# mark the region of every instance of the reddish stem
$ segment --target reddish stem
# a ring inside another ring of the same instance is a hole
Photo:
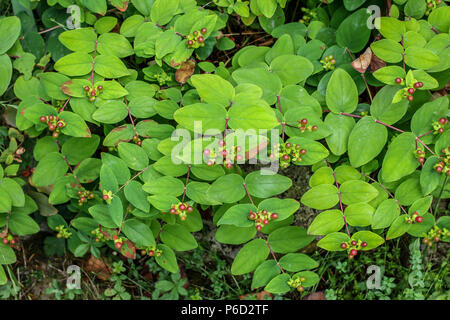
[[[188,169],[187,176],[185,185],[183,194],[182,199],[181,203],[182,202],[184,202],[185,197],[188,183],[189,181],[191,166],[190,164],[188,167]]]
[[[286,273],[285,272],[276,258],[275,254],[268,241],[265,239],[267,245],[274,260],[278,266],[282,273]]]
[[[138,173],[129,180],[119,188],[117,192],[118,192],[122,189],[132,181],[134,180],[140,175],[148,169],[148,167],[145,168]]]
[[[252,204],[252,205],[256,206],[255,205],[251,196],[249,193],[249,192],[245,183],[243,183],[243,185],[248,197]]]

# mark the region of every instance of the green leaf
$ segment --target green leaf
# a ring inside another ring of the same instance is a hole
[[[8,55],[4,54],[0,55],[0,97],[6,91],[10,83],[12,74],[12,67],[11,60]]]
[[[339,201],[338,192],[337,188],[333,185],[326,184],[322,184],[314,187],[309,190],[302,196],[301,201],[303,204],[314,209],[323,210],[331,208],[335,206]]]
[[[388,39],[381,39],[383,40],[376,41],[371,44],[370,47],[375,55],[386,62],[395,63],[402,61],[403,57],[403,48],[398,42]],[[395,66],[389,66],[380,69],[375,72],[374,75],[378,80],[377,74],[381,73],[377,71],[384,69],[389,68],[398,68],[402,70],[401,67]],[[384,72],[388,70],[384,70],[380,72]],[[404,76],[402,77],[399,78],[404,78]]]
[[[156,256],[155,259],[158,264],[163,268],[169,271],[170,272],[175,273],[179,272],[179,268],[177,262],[177,260],[175,254],[171,248],[163,244],[159,244],[156,248],[162,251],[162,253],[160,257]]]
[[[54,66],[55,70],[69,76],[82,76],[87,74],[92,71],[93,65],[93,58],[89,54],[82,52],[75,52],[64,56],[57,61]]]
[[[382,18],[377,18],[375,19],[375,23],[376,25],[379,20],[380,28],[380,32],[385,38],[393,40],[397,42],[401,41],[403,35],[406,31],[406,29],[405,22],[397,19],[393,17],[380,17]]]
[[[254,273],[251,286],[252,290],[266,285],[275,277],[281,273],[280,269],[277,264],[276,261],[272,260],[267,260],[260,264],[256,269]]]
[[[191,78],[192,83],[197,90],[200,97],[207,103],[215,104],[219,104],[225,107],[229,106],[231,101],[234,97],[235,93],[233,86],[229,82],[225,80],[221,77],[217,75],[211,74],[203,74],[199,75],[193,75]]]
[[[87,53],[93,52],[95,49],[97,38],[96,34],[92,28],[80,28],[78,29],[68,30],[63,32],[59,34],[58,38],[61,43],[71,51]]]
[[[250,194],[256,197],[261,198],[267,198],[282,193],[287,190],[292,186],[292,182],[290,178],[277,174],[273,174],[273,172],[266,170],[262,170],[260,171],[255,171],[247,175],[245,179],[245,183],[248,189]]]
[[[90,139],[86,138],[81,138],[73,137],[68,139],[63,143],[61,151],[66,158],[70,165],[75,165],[85,159],[90,157],[94,154],[98,147],[100,142],[100,137],[97,135],[92,135]],[[55,139],[47,137],[51,139],[47,140],[49,144],[50,152],[59,150],[55,142]],[[40,160],[42,156],[40,156],[35,160]],[[34,151],[36,156],[36,147]],[[42,141],[43,139],[39,140]]]
[[[233,203],[238,201],[242,199],[245,195],[245,190],[243,186],[244,180],[240,175],[236,174],[229,174],[219,178],[212,184],[208,190],[208,197],[222,203]]]
[[[370,184],[361,180],[350,180],[343,183],[340,187],[342,202],[347,205],[355,203],[362,202],[366,203],[377,197],[378,193],[379,193],[377,189]]]
[[[7,51],[12,47],[18,38],[20,34],[21,30],[21,22],[19,18],[15,16],[10,16],[8,17],[4,17],[0,19],[0,55],[4,54]]]
[[[354,226],[361,226],[361,227],[370,225],[372,221],[372,217],[375,210],[372,206],[366,203],[355,203],[347,206],[344,212],[346,219],[349,225]]]
[[[290,281],[290,276],[286,272],[275,277],[268,283],[264,289],[266,291],[270,292],[274,294],[282,294],[290,291],[291,287],[288,284],[289,279]]]
[[[103,55],[113,55],[119,58],[124,58],[134,54],[134,50],[128,40],[122,35],[115,33],[104,33],[99,37],[98,42],[98,52]]]
[[[389,146],[383,161],[382,168],[382,173],[381,175],[384,182],[389,182],[396,181],[410,174],[420,165],[414,155],[416,148],[416,142],[414,134],[409,132],[405,132],[394,138],[394,139]]]
[[[124,193],[127,200],[135,207],[147,213],[150,209],[150,205],[146,199],[147,195],[145,193],[143,189],[143,187],[139,182],[135,181],[131,181],[125,186],[124,191]]]
[[[63,156],[57,152],[52,152],[44,156],[38,164],[34,173],[32,177],[33,184],[36,186],[47,186],[53,184],[59,177],[64,175],[68,171],[68,166],[65,161]]]
[[[217,104],[210,104],[198,103],[196,104],[192,104],[179,109],[173,114],[174,118],[180,125],[189,130],[198,132],[199,128],[201,133],[211,129],[217,129],[222,132],[225,128],[225,125],[227,113],[224,107]],[[197,122],[197,128],[196,129],[195,122]]]
[[[109,100],[104,103],[92,114],[92,118],[97,121],[108,124],[113,124],[117,123],[121,121],[128,116],[128,111],[125,103],[119,100]]]
[[[142,170],[147,167],[149,163],[149,159],[146,153],[142,148],[135,144],[122,142],[118,144],[118,153],[120,158],[125,161],[128,167],[134,170]]]
[[[332,209],[334,210],[327,210],[320,213],[316,216],[308,228],[307,233],[313,235],[324,235],[335,232],[339,231],[344,225],[344,221],[342,213],[340,210]]]
[[[370,14],[366,8],[361,8],[353,13],[344,20],[339,26],[336,33],[336,40],[339,46],[344,48],[346,47],[352,52],[358,52],[362,50],[366,45],[370,37],[371,31],[367,26],[367,22],[370,18]]]
[[[358,91],[355,83],[352,78],[344,69],[338,68],[333,73],[328,84],[326,91],[326,101],[327,105],[333,113],[337,113],[344,112],[349,113],[353,112],[356,108],[358,103]]]
[[[400,86],[388,86],[384,86],[380,91],[378,91],[373,100],[370,110],[371,113],[374,118],[386,124],[391,125],[399,121],[404,116],[407,111],[408,107],[408,99],[402,99],[396,103],[392,103],[395,96],[400,89]],[[392,79],[393,80],[388,82],[393,82],[396,80]]]
[[[173,17],[177,11],[179,4],[179,0],[156,0],[153,5],[151,9],[150,16],[151,20],[156,24],[164,25],[168,23]]]
[[[237,227],[233,225],[221,225],[217,230],[215,234],[215,239],[221,243],[228,244],[237,245],[245,243],[250,240],[254,237],[256,233],[256,229],[253,225],[249,227]]]
[[[386,240],[390,240],[401,236],[405,233],[407,232],[411,225],[407,223],[407,219],[405,218],[409,217],[405,214],[398,216],[393,222],[388,231],[386,235]]]
[[[296,200],[292,199],[269,198],[264,200],[258,205],[258,209],[261,210],[265,209],[269,212],[278,214],[278,217],[276,221],[281,221],[288,218],[298,210],[300,205]]]
[[[368,115],[357,122],[349,136],[348,145],[348,152],[351,165],[356,168],[368,163],[372,160],[382,151],[387,139],[387,130],[385,126],[375,122],[373,118]]]
[[[87,8],[91,11],[95,13],[97,13],[103,16],[106,14],[107,9],[107,5],[106,0],[81,0],[82,5]]]
[[[313,269],[319,266],[319,263],[305,254],[299,253],[288,253],[279,260],[280,265],[285,271],[292,272],[297,272],[299,271]]]
[[[153,194],[164,194],[171,195],[177,197],[183,194],[184,188],[184,183],[179,179],[169,176],[164,176],[162,177],[148,181],[142,187],[144,191]]]
[[[129,219],[124,222],[122,230],[127,237],[138,246],[142,246],[147,247],[155,245],[155,240],[152,232],[150,228],[145,224],[137,219]]]
[[[194,249],[198,246],[197,242],[190,232],[184,227],[178,224],[167,224],[163,226],[160,236],[162,241],[173,249],[177,251],[188,251]]]
[[[262,262],[266,260],[269,255],[269,249],[264,239],[254,239],[243,246],[236,256],[231,267],[231,273],[234,275],[239,275],[249,273],[255,270]]]
[[[62,91],[61,86],[67,82],[71,79],[62,74],[54,72],[46,72],[44,73],[40,73],[39,76],[40,83],[44,90],[47,95],[51,98],[61,100],[67,99],[69,97]]]
[[[21,186],[14,180],[9,178],[2,178],[4,179],[0,179],[0,190],[8,194],[11,200],[11,202],[12,206],[19,207],[23,207],[25,204],[25,196]]]
[[[341,248],[341,244],[350,240],[349,236],[347,234],[340,232],[334,232],[327,235],[318,242],[317,245],[319,247],[329,251],[342,251],[346,249]]]
[[[285,226],[287,227],[282,227],[275,230],[269,234],[268,241],[274,252],[280,253],[284,253],[295,252],[300,249],[308,245],[314,238],[314,236],[307,235],[306,230],[302,228],[294,226]]]
[[[437,65],[440,61],[439,57],[430,50],[416,46],[411,46],[405,49],[405,61],[407,65],[413,68],[426,70],[431,68]]]
[[[324,123],[329,129],[331,134],[325,138],[328,146],[331,152],[336,155],[340,155],[344,154],[347,150],[348,140],[353,128],[355,125],[355,120],[351,117],[335,114],[330,112],[326,117]]]
[[[0,265],[7,265],[12,264],[16,262],[16,256],[12,248],[8,245],[6,245],[2,243],[0,243]]]
[[[400,214],[400,208],[395,200],[396,199],[386,199],[378,206],[372,218],[372,229],[380,229],[385,228],[390,226],[393,222]]]
[[[249,227],[254,226],[254,222],[248,218],[250,211],[256,212],[257,208],[251,204],[236,204],[227,210],[217,223],[217,225],[233,225],[237,227]]]
[[[99,75],[106,78],[118,78],[129,75],[129,71],[123,62],[116,56],[108,55],[102,54],[104,55],[98,55],[95,59],[95,72]]]
[[[270,18],[273,16],[277,8],[277,1],[275,0],[256,0],[258,7],[261,12],[265,17]]]
[[[14,213],[16,214],[11,215],[9,221],[9,227],[10,231],[17,235],[22,236],[34,234],[40,231],[40,227],[39,226],[29,215],[20,213]]]
[[[91,133],[89,128],[86,124],[84,120],[77,114],[69,111],[64,111],[59,113],[58,117],[65,121],[66,125],[61,130],[62,133],[69,136],[91,138]]]
[[[260,103],[244,104],[240,104],[234,105],[229,111],[229,125],[231,129],[238,130],[265,129],[269,130],[279,125],[279,123],[276,117],[274,110],[260,100]]]
[[[314,71],[314,67],[312,63],[306,58],[301,56],[293,55],[281,55],[272,60],[270,67],[273,73],[277,75],[281,79],[283,86],[296,84],[306,80]]]

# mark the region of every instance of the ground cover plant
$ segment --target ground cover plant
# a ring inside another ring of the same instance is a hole
[[[90,268],[106,272],[107,288],[92,294],[61,288],[56,279],[44,293],[56,299],[97,298],[210,299],[255,298],[252,294],[264,291],[272,298],[301,299],[322,292],[325,299],[448,299],[448,243],[450,239],[450,218],[447,211],[450,194],[450,129],[447,91],[449,79],[449,6],[442,0],[347,1],[229,0],[206,1],[186,0],[13,0],[0,2],[0,89],[2,113],[0,136],[0,285],[4,285],[4,298],[17,297],[20,284],[14,271],[26,259],[24,242],[39,237],[46,255],[91,262]],[[382,285],[371,291],[366,285],[366,265],[383,265]],[[188,281],[199,274],[209,278],[210,288]],[[293,178],[300,172],[306,188],[290,194],[300,181]],[[306,211],[312,214],[299,224]],[[357,275],[339,275],[354,271]]]

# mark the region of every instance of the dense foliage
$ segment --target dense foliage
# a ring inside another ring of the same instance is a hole
[[[340,251],[351,260],[405,234],[419,238],[430,248],[450,240],[450,217],[440,210],[440,200],[450,198],[450,139],[447,85],[450,77],[449,7],[441,0],[401,0],[385,1],[365,0],[342,1],[232,0],[201,1],[189,0],[13,0],[2,5],[6,16],[0,18],[0,86],[4,124],[0,132],[2,151],[0,158],[0,284],[7,282],[6,266],[15,262],[20,237],[41,231],[35,217],[42,216],[57,236],[53,240],[79,258],[89,253],[98,258],[114,250],[131,259],[147,256],[169,272],[178,273],[177,252],[189,251],[199,247],[194,233],[201,231],[211,214],[217,242],[241,247],[230,268],[233,275],[252,273],[252,289],[261,288],[276,295],[317,285],[319,261],[299,251],[318,238],[317,246],[328,251]],[[284,172],[290,166],[310,166],[314,172],[309,181],[310,189],[297,200],[282,196],[293,184]],[[306,230],[293,223],[301,203],[319,212]],[[249,42],[238,43],[235,38],[266,33],[274,41],[257,46]],[[372,16],[373,5],[383,17]],[[241,30],[233,34],[230,27]]]

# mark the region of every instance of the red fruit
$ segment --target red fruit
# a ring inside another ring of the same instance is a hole
[[[241,161],[243,159],[242,155],[237,155],[236,158],[237,161]]]
[[[423,82],[419,82],[419,87],[423,87]]]
[[[286,143],[285,147],[286,145],[286,148],[290,148],[292,146],[291,143]]]
[[[366,247],[367,246],[367,242],[362,242],[361,245],[362,247]]]
[[[398,85],[399,84],[402,82],[402,79],[400,78],[396,78],[395,81]]]
[[[450,176],[450,170],[447,170],[446,174]]]
[[[148,255],[150,256],[154,256],[155,252],[153,250],[149,250]]]
[[[239,146],[237,146],[236,149],[237,152],[239,152],[243,149]]]
[[[206,34],[207,33],[207,29],[205,28],[203,28],[199,31],[203,34]]]
[[[228,163],[224,166],[228,169],[230,169],[234,166],[233,165],[232,163]]]
[[[9,242],[11,242],[11,244],[15,244],[15,240],[13,239]]]
[[[444,125],[449,121],[445,118],[441,118],[440,117],[439,122],[441,125]]]
[[[350,254],[354,256],[357,255],[357,250],[356,249],[352,249],[350,252]]]
[[[435,236],[434,240],[435,242],[439,242],[440,241],[440,237],[439,236]]]
[[[186,220],[186,216],[180,216],[180,218],[183,222],[184,221]]]
[[[208,165],[209,167],[213,165],[213,163],[210,159],[207,163],[207,167]]]
[[[170,211],[171,214],[175,214],[177,212],[175,208],[171,208]]]
[[[248,217],[250,220],[254,220],[256,217],[255,213],[251,211],[250,212],[248,216]]]
[[[306,154],[306,150],[305,149],[301,149],[300,152],[302,155]]]
[[[306,125],[308,122],[309,121],[305,118],[301,120],[301,124]]]
[[[414,85],[414,88],[418,89],[416,88],[420,88],[420,86],[419,82],[415,82],[417,83],[414,83],[413,87]]]
[[[351,245],[354,246],[358,245],[357,244],[357,243],[354,239],[352,242],[351,240]]]
[[[198,36],[198,31],[194,31],[193,34],[194,36]]]
[[[413,99],[413,96],[409,95],[411,96],[407,96],[407,100],[409,101],[413,101],[414,97]]]
[[[49,115],[51,116],[48,116],[49,121],[53,121],[55,117],[53,115]]]
[[[107,195],[103,195],[103,198],[105,201],[109,199],[109,196]]]
[[[423,157],[419,157],[418,160],[419,163],[423,164],[425,162],[425,158]]]
[[[203,152],[203,153],[205,156],[209,156],[211,153],[212,152],[208,149],[205,149]]]
[[[57,125],[58,128],[62,128],[64,125],[64,123],[60,122],[58,122]]]
[[[186,208],[187,207],[183,204],[182,203],[179,207],[180,210],[184,211]]]
[[[257,231],[261,231],[262,227],[261,225],[257,225],[256,228]]]
[[[59,133],[57,132],[55,132],[52,134],[53,138],[58,138],[59,137]]]
[[[197,40],[199,41],[197,42],[203,43],[204,41],[204,37],[203,36],[199,36]]]
[[[260,212],[264,215],[267,215],[267,210],[263,210]]]
[[[85,86],[84,89],[85,91],[89,91],[90,90],[89,86]]]
[[[430,242],[429,241],[429,239],[428,238],[424,238],[423,242],[426,243]]]
[[[441,166],[438,166],[434,169],[439,173],[441,173],[443,169]]]
[[[98,88],[98,90],[101,90],[99,91],[103,90],[103,86],[101,85],[99,85]]]
[[[283,160],[287,160],[285,161],[289,160],[289,155],[285,154],[283,156]]]
[[[416,91],[412,88],[409,88],[408,91],[409,94],[412,94]]]
[[[47,117],[45,116],[41,116],[40,119],[40,121],[44,123],[47,122]]]
[[[274,213],[271,215],[271,219],[277,219],[278,218],[278,214],[276,213]]]
[[[7,243],[9,242],[7,238],[5,238],[1,241],[5,244],[9,244]]]
[[[227,151],[225,150],[222,151],[222,156],[225,157],[227,156]]]
[[[297,286],[297,289],[299,292],[303,292],[304,291],[304,287],[303,286],[299,286],[298,288]]]
[[[346,249],[347,248],[347,244],[345,243],[341,243],[340,247],[343,249]]]
[[[267,225],[269,222],[269,220],[265,219],[263,220],[263,224]]]
[[[334,60],[333,58],[330,62],[332,63],[330,64],[335,64],[336,62],[335,58]]]
[[[218,142],[219,146],[223,147],[224,145],[225,147],[225,141],[223,140],[219,140]]]
[[[188,40],[188,45],[191,46],[194,44],[193,40]]]
[[[438,131],[438,132],[442,134],[444,131],[444,129],[443,128],[439,128]]]
[[[318,128],[315,124],[313,127],[312,125],[312,131],[314,131],[318,130]]]
[[[122,243],[120,242],[116,242],[115,245],[116,248],[120,250],[122,247]]]
[[[418,215],[415,219],[415,221],[419,223],[423,222],[423,217],[419,216]]]
[[[117,240],[118,238],[118,236],[117,235],[113,235],[113,240]]]
[[[349,259],[353,259],[355,257],[353,255],[349,254],[348,257]]]
[[[81,202],[85,202],[88,200],[84,197],[81,197],[80,200]]]
[[[52,124],[49,124],[48,128],[50,131],[54,131],[56,128],[56,126]]]
[[[192,206],[188,206],[187,209],[188,212],[193,212],[193,207]]]
[[[138,141],[135,143],[139,146],[142,146],[142,141]]]

